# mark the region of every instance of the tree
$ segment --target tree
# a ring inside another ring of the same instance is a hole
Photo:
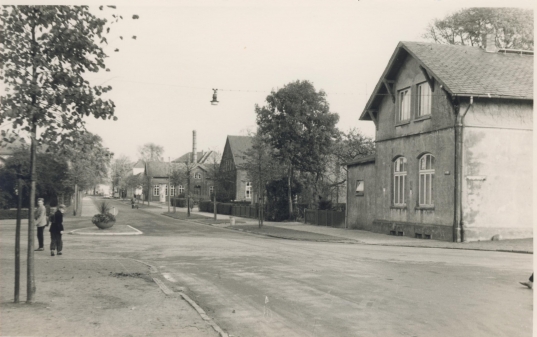
[[[132,170],[133,164],[128,157],[123,155],[118,158],[114,159],[111,166],[111,177],[113,188],[113,193],[115,193],[116,188],[121,197],[124,197],[122,191],[127,189],[127,178],[132,174]]]
[[[69,165],[69,177],[70,185],[74,186],[75,196],[75,200],[74,215],[78,214],[79,198],[80,190],[87,189],[99,183],[108,176],[108,168],[112,154],[103,146],[101,137],[89,132],[80,132],[74,141],[68,141],[66,145],[61,143],[56,146],[51,146],[51,149],[56,149],[57,155],[66,159]]]
[[[335,188],[336,194],[336,203],[339,203],[339,191],[340,187],[344,187],[346,183],[346,175],[347,167],[343,164],[358,158],[373,155],[375,152],[375,145],[374,140],[361,134],[356,128],[351,128],[347,133],[339,131],[338,140],[332,144],[332,149],[328,158],[326,167],[325,180],[328,184],[329,188],[332,192]]]
[[[265,193],[267,189],[267,184],[275,180],[279,180],[284,176],[285,168],[277,161],[273,159],[276,155],[274,149],[267,144],[269,141],[258,132],[253,135],[252,146],[246,153],[246,161],[243,167],[247,172],[248,179],[253,182],[256,187],[258,197],[261,202],[259,209],[259,224],[260,229],[263,225],[264,215],[264,207]]]
[[[56,156],[51,153],[39,152],[37,155],[38,160],[36,170],[37,179],[36,186],[36,196],[44,198],[47,205],[57,205],[60,201],[61,195],[72,192],[72,186],[69,181],[68,174],[69,169],[67,163],[64,158]],[[17,172],[29,178],[30,164],[29,148],[22,147],[16,150],[11,157],[7,159],[4,166],[0,170],[0,189],[4,198],[2,202],[2,206],[9,207],[14,207],[17,203],[18,195],[15,193],[17,180],[16,176]],[[26,178],[23,193],[23,207],[29,207],[29,180]]]
[[[1,11],[2,28],[0,39],[3,47],[0,53],[3,65],[3,79],[5,86],[5,95],[1,97],[0,116],[0,124],[11,121],[13,129],[20,128],[31,135],[30,174],[30,209],[34,210],[36,179],[36,161],[37,129],[41,128],[41,142],[52,143],[59,140],[66,142],[73,138],[75,132],[84,128],[84,117],[92,115],[96,118],[114,119],[114,103],[110,100],[106,100],[100,97],[111,90],[110,86],[92,86],[84,77],[85,72],[97,72],[105,69],[104,60],[107,56],[102,47],[107,42],[105,35],[109,33],[111,27],[106,27],[108,20],[93,15],[87,6],[4,6]],[[34,221],[31,215],[29,219],[28,249],[27,302],[32,303],[34,299],[35,287],[33,246],[34,238]],[[5,137],[7,130],[2,130],[3,141],[12,141]],[[120,16],[113,14],[113,20],[118,21]]]
[[[140,147],[138,151],[139,153],[139,159],[146,161],[162,161],[162,155],[165,149],[161,146],[153,143],[147,143]]]
[[[321,90],[317,92],[312,84],[307,81],[296,81],[288,84],[276,92],[274,90],[266,99],[266,105],[262,107],[256,106],[258,132],[266,135],[268,144],[276,150],[275,155],[278,160],[287,166],[289,213],[289,218],[293,216],[292,194],[291,189],[294,169],[314,174],[319,178],[323,170],[323,158],[329,153],[331,144],[337,136],[337,130],[335,126],[340,117],[330,111],[325,92]]]
[[[483,47],[486,41],[484,37],[488,34],[494,34],[497,45],[507,49],[514,49],[533,50],[534,29],[533,26],[533,10],[529,9],[515,8],[469,8],[461,10],[442,19],[436,19],[428,25],[426,32],[423,37],[438,43],[476,46]]]

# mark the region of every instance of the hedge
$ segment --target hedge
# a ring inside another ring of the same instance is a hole
[[[0,212],[0,220],[11,219],[16,219],[17,217],[17,210],[7,209],[1,209]],[[28,219],[29,217],[29,210],[27,209],[22,209],[21,211],[21,215],[22,219]]]
[[[186,207],[186,199],[184,198],[172,198],[171,201],[171,206],[180,207]]]
[[[232,213],[232,207],[237,205],[230,203],[217,203],[217,212],[218,214],[231,215]],[[209,201],[200,201],[198,207],[199,205],[199,211],[213,213],[214,209],[213,202]]]

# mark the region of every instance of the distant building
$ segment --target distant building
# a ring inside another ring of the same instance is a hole
[[[226,141],[220,165],[220,171],[222,176],[226,177],[224,184],[225,189],[229,194],[231,199],[237,201],[253,201],[253,185],[247,176],[247,172],[243,166],[245,164],[247,157],[246,153],[252,146],[252,137],[248,136],[234,136],[228,135]]]
[[[362,121],[373,121],[376,127],[376,155],[348,163],[347,223],[349,227],[387,234],[451,241],[489,240],[497,235],[506,238],[524,238],[533,236],[532,182],[533,164],[533,52],[497,50],[491,42],[486,50],[476,47],[400,41],[360,117]]]

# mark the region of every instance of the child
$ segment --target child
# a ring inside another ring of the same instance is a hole
[[[62,245],[63,247],[62,239],[62,235],[64,230],[63,223],[63,214],[65,211],[65,205],[62,204],[58,206],[58,210],[54,213],[53,218],[50,229],[51,237],[51,243],[50,247],[51,251],[51,256],[55,256],[54,250],[57,250],[57,255],[62,255]]]

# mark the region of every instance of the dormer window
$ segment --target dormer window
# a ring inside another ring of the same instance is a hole
[[[409,88],[399,91],[398,96],[399,102],[398,121],[400,122],[410,120],[411,94],[410,96],[411,91],[410,88]]]
[[[417,86],[418,94],[418,106],[417,117],[421,117],[423,116],[430,115],[431,113],[431,90],[429,85],[427,82],[423,82],[425,83],[422,83]]]

